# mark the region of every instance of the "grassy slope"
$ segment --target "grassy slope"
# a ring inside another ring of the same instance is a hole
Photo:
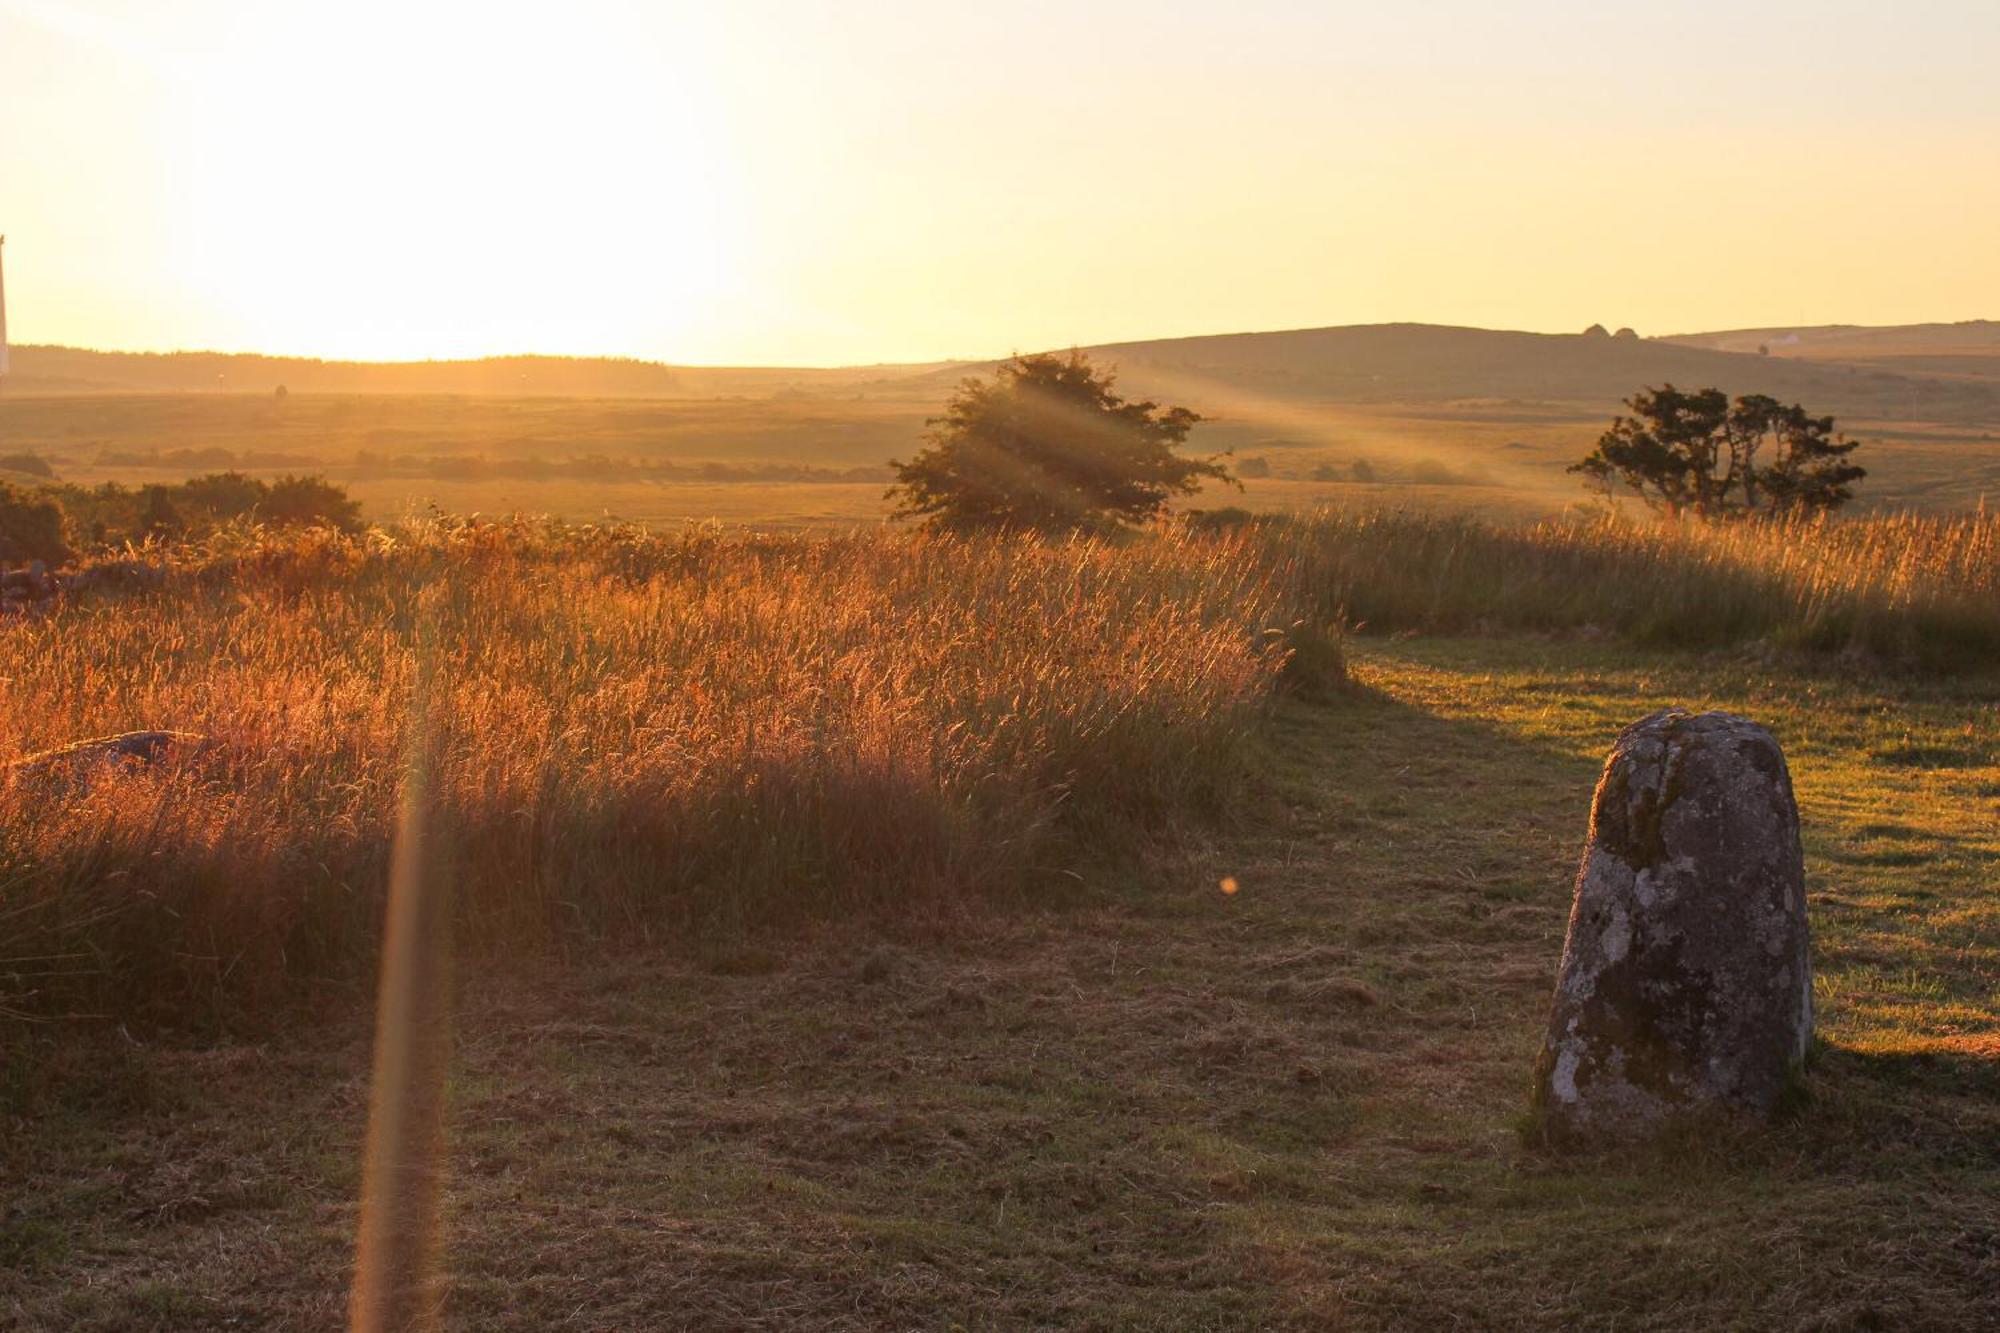
[[[445,1248],[450,1323],[466,1327],[1220,1326],[1975,1326],[2000,1316],[2000,946],[1999,754],[1992,683],[1853,682],[1597,646],[1446,639],[1368,645],[1358,670],[1369,692],[1323,709],[1288,709],[1270,747],[1271,799],[1239,828],[1120,870],[1087,905],[983,918],[969,931],[890,942],[842,932],[718,967],[650,956],[467,980],[454,1085]],[[1513,1133],[1564,927],[1568,878],[1598,760],[1618,725],[1665,700],[1732,705],[1770,722],[1788,747],[1805,817],[1824,1042],[1804,1119],[1769,1135],[1604,1161],[1558,1162],[1524,1154]],[[353,1222],[367,1054],[366,1019],[348,1014],[295,1041],[200,1051],[93,1044],[9,1093],[0,1230],[0,1323],[119,1326],[338,1321]]]

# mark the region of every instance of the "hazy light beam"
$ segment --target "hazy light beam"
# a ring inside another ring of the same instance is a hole
[[[435,1327],[443,1303],[437,1280],[438,1212],[444,1173],[444,1087],[451,1046],[449,901],[427,833],[430,795],[430,633],[420,625],[405,783],[390,873],[362,1205],[350,1310],[350,1326],[359,1333],[375,1333]]]

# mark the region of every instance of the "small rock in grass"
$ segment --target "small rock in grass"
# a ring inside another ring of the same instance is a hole
[[[7,767],[12,771],[25,774],[44,773],[57,770],[76,773],[107,765],[149,765],[199,751],[207,743],[200,735],[180,731],[150,730],[131,732],[79,741],[17,760]]]

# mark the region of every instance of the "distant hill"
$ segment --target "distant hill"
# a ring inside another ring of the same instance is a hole
[[[1750,330],[1649,339],[1527,333],[1417,324],[1384,324],[1124,342],[1086,349],[1117,368],[1128,391],[1191,403],[1210,413],[1306,403],[1479,403],[1525,407],[1542,403],[1610,407],[1645,384],[1717,385],[1733,393],[1763,392],[1848,417],[1975,424],[2000,423],[2000,322],[1877,329]],[[310,393],[686,399],[879,396],[939,403],[959,377],[991,368],[976,362],[829,369],[681,367],[637,360],[520,356],[467,361],[365,363],[205,353],[135,354],[17,345],[9,393],[171,392]]]
[[[1694,346],[1680,341],[1528,333],[1410,324],[1391,324],[1124,343],[1091,349],[1094,355],[1120,366],[1123,379],[1131,387],[1188,394],[1188,387],[1209,383],[1266,396],[1334,401],[1440,402],[1477,400],[1615,403],[1645,385],[1719,386],[1733,393],[1761,392],[1804,402],[1818,410],[1855,415],[1915,415],[1930,419],[2000,420],[2000,393],[1992,386],[1772,356]]]
[[[1687,387],[1718,386],[1734,394],[1763,392],[1844,417],[1983,425],[2000,424],[2000,383],[1906,368],[1766,355],[1694,345],[1690,341],[1528,333],[1416,324],[1386,324],[1115,343],[1086,349],[1098,360],[1117,366],[1125,391],[1195,405],[1205,412],[1283,414],[1288,405],[1386,403],[1475,406],[1523,413],[1544,406],[1607,412],[1642,386],[1672,382]],[[935,397],[957,376],[986,367],[961,365],[929,372]]]
[[[1844,325],[1751,329],[1675,336],[1664,340],[1683,346],[1843,365],[1911,376],[2000,384],[2000,321],[1983,320],[1943,324],[1938,323],[1877,327]]]
[[[628,358],[582,358],[522,355],[471,360],[373,363],[203,352],[129,353],[15,344],[6,390],[19,393],[98,393],[219,392],[273,394],[280,385],[294,393],[470,395],[496,397],[707,398],[737,396],[770,397],[787,393],[849,389],[890,375],[903,376],[928,371],[933,366],[863,367],[837,369],[680,367]]]
[[[1911,352],[1965,350],[2000,356],[2000,321],[1977,320],[1952,323],[1932,323],[1886,326],[1830,325],[1756,328],[1669,336],[1658,340],[1716,350],[1752,352],[1765,345],[1776,355],[1875,355],[1893,351]]]

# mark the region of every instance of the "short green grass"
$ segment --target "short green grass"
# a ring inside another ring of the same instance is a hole
[[[660,951],[468,977],[459,1004],[441,1275],[450,1327],[992,1328],[1539,1327],[1974,1328],[2000,1321],[2000,762],[1994,680],[1911,681],[1546,639],[1363,640],[1355,693],[1322,706],[1286,704],[1270,737],[1262,795],[1240,820],[1110,867],[1055,906],[1002,909],[903,935],[821,926],[731,967]],[[1772,1129],[1594,1159],[1540,1156],[1516,1133],[1568,909],[1568,886],[1599,761],[1619,726],[1666,702],[1735,708],[1770,724],[1789,754],[1805,823],[1822,1035],[1802,1108]],[[319,1027],[256,1046],[173,1046],[47,1026],[6,1089],[0,1149],[0,1323],[28,1327],[326,1326],[342,1318],[366,1099],[368,1015],[334,1010]]]

